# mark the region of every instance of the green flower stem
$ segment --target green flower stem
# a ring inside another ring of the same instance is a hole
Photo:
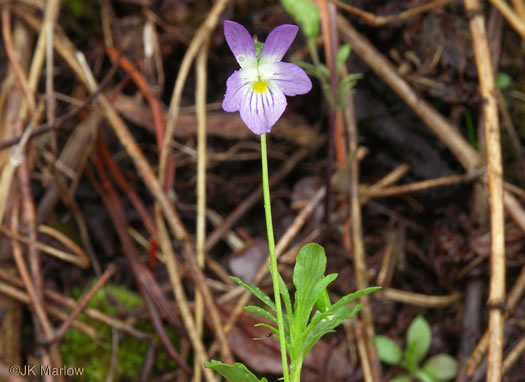
[[[275,251],[275,243],[273,234],[273,230],[269,184],[267,153],[266,138],[266,133],[261,136],[261,150],[262,170],[264,201],[268,243],[271,265],[274,294],[279,334],[284,382],[290,382],[289,376],[284,325],[279,289],[277,261]]]

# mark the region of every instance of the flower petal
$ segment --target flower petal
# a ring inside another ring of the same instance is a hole
[[[250,130],[257,135],[261,135],[270,132],[273,126],[282,115],[287,105],[286,98],[282,92],[276,87],[269,86],[267,91],[263,93],[258,93],[248,86],[246,96],[242,99],[240,112],[241,118]]]
[[[230,48],[241,68],[255,67],[257,63],[255,47],[254,42],[248,31],[240,24],[234,21],[224,20],[224,32],[226,40]]]
[[[299,28],[294,25],[286,24],[278,27],[271,31],[266,40],[263,46],[260,57],[260,64],[279,62],[284,56],[295,38]]]
[[[265,64],[259,66],[259,71],[263,79],[270,82],[281,90],[286,96],[295,96],[295,95],[308,93],[312,89],[312,84],[310,79],[304,71],[298,65],[291,63],[277,62],[275,63]]]
[[[257,68],[249,68],[247,69],[242,69],[234,72],[228,79],[226,83],[227,89],[222,106],[224,111],[229,112],[235,112],[240,110],[242,99],[246,97],[246,92],[250,87],[250,83],[253,83],[257,78]]]

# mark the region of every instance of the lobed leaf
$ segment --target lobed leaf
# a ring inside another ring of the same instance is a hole
[[[296,334],[300,334],[306,326],[317,297],[312,302],[312,297],[319,281],[323,279],[326,266],[326,257],[324,248],[319,245],[314,243],[310,243],[302,247],[297,256],[293,276],[293,283],[296,289],[295,295],[294,314],[294,320],[292,324],[292,331]]]
[[[277,319],[270,313],[264,309],[260,307],[256,306],[245,306],[244,309],[249,312],[254,313],[272,322],[277,324]]]
[[[270,297],[263,292],[257,287],[251,284],[247,283],[240,279],[236,277],[232,276],[229,277],[235,282],[249,291],[254,295],[262,302],[272,309],[274,312],[276,308],[275,304],[270,298]]]
[[[285,331],[289,332],[290,328],[290,322],[293,320],[294,314],[288,289],[281,275],[278,272],[277,274],[279,285],[279,292],[283,299],[285,306],[286,310],[286,314],[283,314],[284,316]],[[273,274],[271,267],[267,264],[267,268],[271,274]]]
[[[331,306],[335,309],[336,309],[364,296],[374,292],[382,288],[380,287],[369,287],[369,288],[349,294],[343,297]]]
[[[259,323],[253,326],[260,327],[264,327],[268,329],[278,338],[279,336],[279,332],[278,328],[276,328],[270,325],[262,323]]]
[[[303,321],[305,328],[309,321],[313,308],[318,301],[322,296],[323,292],[326,292],[327,286],[337,278],[337,274],[331,274],[324,277],[317,282],[313,289],[311,293],[306,296],[305,300],[305,304],[303,310]],[[326,312],[331,307],[331,303],[324,306]],[[329,303],[329,297],[328,300]]]
[[[356,312],[356,306],[353,310],[345,306],[343,306],[334,311],[331,309],[325,312],[319,314],[324,317],[320,320],[315,322],[312,319],[312,326],[310,324],[302,337],[303,347],[303,357],[305,357],[314,345],[326,334],[333,331],[346,320],[353,317]],[[361,307],[359,306],[358,312]]]

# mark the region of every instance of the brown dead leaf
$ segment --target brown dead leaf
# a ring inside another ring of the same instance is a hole
[[[233,275],[247,282],[251,282],[253,281],[258,270],[265,262],[268,257],[268,246],[266,240],[259,239],[255,239],[249,246],[240,253],[237,253],[230,256],[228,260],[229,267]]]

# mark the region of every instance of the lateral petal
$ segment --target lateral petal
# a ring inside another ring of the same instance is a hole
[[[281,61],[287,51],[294,40],[299,29],[296,25],[284,24],[272,30],[268,36],[263,46],[260,57],[259,63],[261,64],[277,62]]]
[[[304,71],[304,70],[295,64],[282,62],[278,62],[261,65],[259,67],[259,71],[263,79],[270,82],[275,86],[276,86],[287,96],[295,96],[295,95],[308,93],[312,89],[312,84],[310,79]]]
[[[224,32],[226,40],[239,65],[243,68],[255,67],[257,64],[255,47],[254,42],[248,31],[240,24],[236,22],[228,20],[224,20]]]
[[[256,75],[256,69],[254,68],[252,69],[242,69],[234,72],[228,79],[226,83],[226,93],[222,105],[224,111],[229,112],[235,112],[240,110],[241,104],[242,99],[246,97],[246,94],[250,87],[250,75]]]

